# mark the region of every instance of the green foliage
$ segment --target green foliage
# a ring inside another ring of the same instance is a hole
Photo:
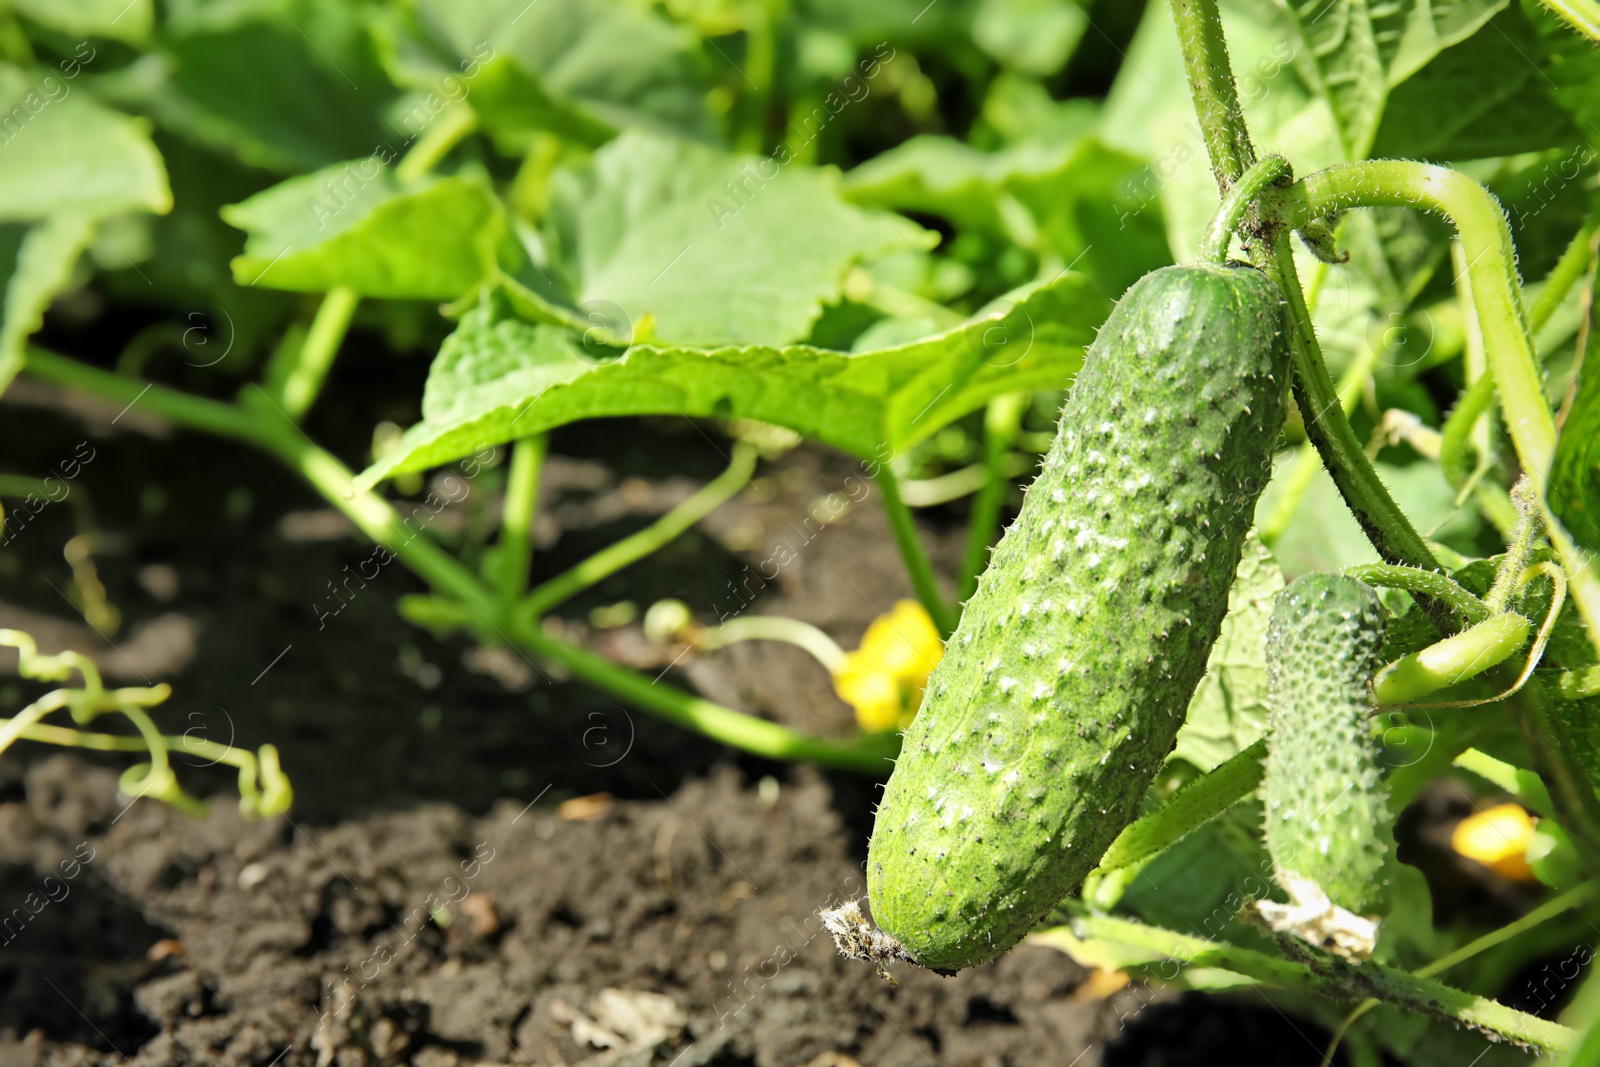
[[[402,181],[380,156],[333,165],[285,181],[241,203],[222,208],[222,218],[248,233],[244,253],[232,262],[234,277],[241,285],[314,292],[346,287],[363,296],[444,300],[458,296],[482,278],[504,224],[502,207],[485,176],[476,173]]]
[[[711,137],[713,126],[705,104],[709,65],[694,30],[643,7],[613,0],[576,4],[527,4],[525,0],[496,0],[466,4],[443,0],[424,0],[393,16],[382,36],[386,66],[397,82],[453,98],[470,95],[471,105],[502,144],[525,146],[530,135],[544,130],[587,145],[601,145],[630,126],[666,130],[697,138]],[[407,115],[421,116],[413,104]]]
[[[1404,0],[1398,3],[1370,3],[1366,0],[1327,0],[1290,6],[1304,47],[1298,61],[1305,78],[1327,100],[1335,117],[1348,159],[1368,156],[1392,90],[1429,64],[1442,51],[1474,36],[1494,14],[1507,6],[1507,0],[1434,4],[1418,0]]]
[[[504,318],[493,301],[468,313],[435,362],[423,400],[423,421],[407,431],[398,448],[361,475],[360,484],[369,485],[386,476],[445,464],[496,444],[586,418],[646,414],[755,419],[786,427],[865,459],[880,459],[910,446],[1000,393],[1057,382],[1076,373],[1105,303],[1082,276],[1068,274],[949,332],[896,348],[850,354],[805,346],[696,349],[637,344],[616,358],[596,359],[562,329]]]
[[[644,133],[628,133],[594,154],[593,164],[558,175],[550,222],[577,306],[600,300],[617,305],[638,332],[649,317],[651,339],[688,345],[781,344],[804,339],[825,306],[841,300],[846,272],[856,261],[904,248],[927,250],[937,239],[916,224],[844,202],[844,184],[836,173],[817,169],[784,170],[789,162],[782,152],[756,160]],[[764,255],[768,249],[783,249],[781,257]]]
[[[1271,551],[1252,535],[1246,542],[1219,637],[1212,648],[1205,675],[1192,698],[1171,758],[1183,760],[1202,771],[1209,771],[1264,736],[1268,717],[1265,636],[1274,597],[1284,586],[1284,577]]]
[[[1170,480],[1149,520],[1213,490],[1222,456],[1272,457],[1258,539],[1230,566],[1267,465],[1206,535],[1227,543],[1181,575],[1179,594],[1227,613],[1215,644],[1133,633],[1149,605],[1121,599],[1168,573],[1169,561],[1080,598],[1083,632],[1045,642],[994,622],[1045,585],[1090,567],[1091,546],[1073,544],[1029,574],[985,578],[937,685],[1031,639],[1042,667],[1083,646],[1132,672],[1183,649],[1184,669],[1067,699],[1039,736],[1062,737],[1082,780],[1051,802],[1105,805],[1108,824],[1065,834],[1093,853],[1136,813],[1153,854],[1096,875],[1086,903],[1152,921],[1185,963],[1196,932],[1249,953],[1172,971],[1187,986],[1220,989],[1255,982],[1389,998],[1553,1049],[1564,1032],[1489,1002],[1295,952],[1239,916],[1286,895],[1271,878],[1252,774],[1283,695],[1270,696],[1264,643],[1270,604],[1289,578],[1378,562],[1449,570],[1472,595],[1487,596],[1519,514],[1507,493],[1519,473],[1547,474],[1543,539],[1507,605],[1535,627],[1565,597],[1529,679],[1512,658],[1444,695],[1480,699],[1523,683],[1514,699],[1470,711],[1384,710],[1378,752],[1403,803],[1444,775],[1472,774],[1450,788],[1504,789],[1538,811],[1542,872],[1576,876],[1599,850],[1600,581],[1585,561],[1600,548],[1600,393],[1592,349],[1600,56],[1584,33],[1586,4],[1499,0],[1231,0],[1131,5],[1070,0],[801,0],[797,3],[461,0],[15,0],[0,17],[0,392],[20,371],[272,451],[430,589],[407,616],[520,648],[669,721],[754,753],[883,773],[897,738],[814,738],[626,670],[540,617],[664,545],[750,477],[751,451],[678,510],[557,575],[532,551],[544,434],[592,419],[695,419],[708,437],[731,431],[772,456],[799,438],[849,454],[873,477],[928,617],[955,620],[907,505],[938,504],[941,527],[970,515],[966,569],[975,569],[1049,440],[1050,416],[1067,396],[1067,435],[1130,419],[1106,463]],[[1232,146],[1218,169],[1227,184],[1256,156],[1283,155],[1301,184],[1251,205],[1229,249],[1267,271],[1288,305],[1297,408],[1285,427],[1261,408],[1249,441],[1213,439],[1211,378],[1239,383],[1238,338],[1201,339],[1149,412],[1112,411],[1103,382],[1137,374],[1139,351],[1073,384],[1116,296],[1199,247],[1220,197],[1206,145]],[[1350,903],[1388,877],[1395,911],[1377,959],[1418,967],[1441,951],[1473,952],[1481,928],[1434,926],[1419,878],[1349,866]],[[505,497],[460,540],[414,530],[417,502],[391,503],[439,466],[473,477],[496,464],[491,445],[518,457],[480,484]],[[1482,1048],[1389,1006],[1349,1026],[1356,1061],[1469,1062]],[[1383,658],[1436,648],[1469,620],[1400,581]],[[1106,934],[1065,940],[1085,961],[1138,968],[1162,958],[1126,920],[1101,916]],[[1010,824],[959,854],[961,871],[988,874],[1037,846]],[[1493,966],[1446,976],[1484,996],[1534,950],[1511,925]],[[307,436],[338,425],[342,448],[372,430],[349,419],[379,420],[369,469],[354,476]],[[35,725],[23,738],[156,753],[160,742]],[[1015,939],[1075,876],[1030,894],[999,939]],[[1284,247],[1279,215],[1321,238],[1319,263]],[[1111,737],[1164,701],[1133,759]],[[1429,160],[1445,168],[1323,169],[1376,156]],[[935,698],[910,734],[917,745],[955,715]],[[1041,525],[1053,473],[1049,460],[1023,517]],[[334,362],[354,328],[370,379]],[[972,930],[993,919],[982,893],[962,891]],[[1165,537],[1133,529],[1119,550],[1132,557]],[[925,785],[954,796],[950,768],[927,765]],[[1198,426],[1152,440],[1188,404]],[[227,759],[275,776],[266,750]],[[371,352],[421,365],[371,373]],[[1128,717],[1072,718],[1112,700]],[[172,785],[140,768],[124,786]],[[1365,663],[1343,680],[1353,709]],[[427,374],[420,400],[393,387]],[[40,332],[71,358],[28,347]],[[1366,818],[1340,808],[1335,834]]]
[[[1570,408],[1558,438],[1546,492],[1551,509],[1570,533],[1590,552],[1600,552],[1600,367],[1586,363],[1575,384]]]

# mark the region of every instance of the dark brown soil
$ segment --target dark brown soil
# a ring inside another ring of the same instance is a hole
[[[1080,987],[1087,972],[1053,949],[1029,946],[954,980],[910,972],[891,990],[864,965],[841,960],[819,926],[817,907],[859,894],[874,782],[740,757],[560,678],[554,667],[413,629],[395,617],[393,600],[420,587],[395,567],[319,624],[326,583],[367,552],[293,479],[251,453],[207,440],[108,431],[103,414],[89,421],[99,454],[76,488],[92,501],[103,538],[99,572],[126,621],[115,643],[88,631],[61,600],[71,577],[58,552],[75,528],[68,507],[48,511],[0,561],[7,611],[57,647],[78,645],[127,685],[169,679],[176,689],[162,725],[244,745],[277,743],[298,792],[292,821],[243,822],[223,768],[179,767],[186,784],[216,798],[206,820],[116,794],[117,761],[24,746],[0,759],[0,1064],[250,1065],[655,1064],[863,1065],[1189,1063],[1124,1035],[1119,1016],[1171,1030],[1174,1016],[1131,989],[1097,1000]],[[588,609],[619,600],[680,596],[708,615],[749,584],[746,567],[786,542],[796,555],[760,592],[759,608],[811,620],[852,648],[866,624],[907,590],[880,512],[868,503],[819,528],[804,516],[855,472],[844,459],[805,449],[766,469],[756,489],[653,558],[563,609],[570,634],[656,675],[674,659],[632,627],[591,631]],[[704,436],[632,423],[557,437],[555,460],[549,476],[538,566],[551,574],[677,501],[721,466]],[[815,663],[788,647],[750,644],[677,662],[669,676],[714,698],[821,733],[845,734],[851,719]],[[20,464],[78,436],[62,415],[8,403]],[[1234,1062],[1250,1062],[1230,1024],[1210,1027]],[[928,531],[943,562],[960,550],[956,538]],[[1226,1020],[1202,1001],[1179,1018]],[[3,682],[6,708],[27,688]]]

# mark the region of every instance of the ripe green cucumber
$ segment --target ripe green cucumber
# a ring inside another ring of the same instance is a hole
[[[1058,432],[1019,515],[999,544],[929,685],[878,810],[869,852],[868,885],[872,918],[903,958],[946,972],[986,962],[1015,944],[1088,873],[1129,821],[1173,743],[1219,630],[1243,544],[1286,411],[1289,353],[1279,291],[1263,274],[1247,266],[1193,265],[1156,270],[1131,286],[1101,329],[1063,409]]]
[[[1372,678],[1381,665],[1386,614],[1373,587],[1345,575],[1311,574],[1298,578],[1277,595],[1266,637],[1269,708],[1269,735],[1264,782],[1267,847],[1280,881],[1288,889],[1296,877],[1317,884],[1333,904],[1359,917],[1381,915],[1385,907],[1384,863],[1393,854],[1392,818],[1371,720],[1373,711]]]

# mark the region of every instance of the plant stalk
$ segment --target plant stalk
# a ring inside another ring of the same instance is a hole
[[[645,528],[610,545],[558,575],[540,584],[516,605],[517,614],[535,619],[564,601],[656,551],[679,536],[750,482],[757,458],[754,448],[741,443],[735,446],[731,463],[722,474]]]
[[[1286,301],[1291,332],[1295,394],[1308,434],[1352,511],[1384,561],[1437,571],[1438,562],[1378,477],[1340,407],[1321,354],[1295,266],[1288,229],[1275,226],[1267,253],[1258,253],[1259,264],[1278,285]],[[1255,154],[1239,103],[1216,0],[1171,0],[1188,81],[1216,181],[1224,195],[1255,161]]]
[[[1255,153],[1242,112],[1216,0],[1171,0],[1171,7],[1178,34],[1190,90],[1217,185],[1224,194],[1256,161]]]
[[[915,520],[901,495],[898,479],[885,461],[879,465],[875,479],[897,546],[904,561],[915,593],[945,640],[955,629],[957,618],[941,593],[931,563],[916,528]]]
[[[501,534],[496,554],[498,570],[497,577],[502,599],[509,602],[521,597],[527,590],[531,566],[533,528],[540,476],[548,441],[547,435],[540,434],[519,439],[514,445],[509,467],[502,511]]]
[[[1280,155],[1268,155],[1250,167],[1228,191],[1209,225],[1202,247],[1201,255],[1206,260],[1220,266],[1225,265],[1233,236],[1254,209],[1257,200],[1265,190],[1274,185],[1292,178],[1289,162]]]
[[[1455,611],[1468,626],[1489,619],[1493,612],[1485,603],[1445,574],[1386,564],[1364,564],[1345,568],[1343,574],[1375,586],[1400,589],[1439,600]]]
[[[317,397],[347,332],[360,298],[353,289],[341,287],[330,290],[324,297],[304,341],[287,366],[273,365],[268,372],[268,383],[276,385],[274,399],[283,412],[295,422],[301,421]]]
[[[560,663],[578,677],[615,694],[675,724],[744,751],[778,760],[808,760],[827,766],[882,775],[888,774],[899,747],[899,734],[864,734],[854,741],[836,741],[801,734],[782,725],[739,712],[650,679],[591,652],[545,634],[536,620],[522,615],[507,622],[511,638],[530,651]]]
[[[984,461],[985,479],[972,504],[968,522],[968,533],[957,597],[958,604],[964,604],[976,590],[978,579],[987,566],[991,546],[997,534],[1005,492],[1010,483],[1004,468],[1009,450],[1018,430],[1028,394],[1005,394],[990,401],[986,409],[984,424]]]
[[[1306,946],[1306,961],[1286,959],[1261,952],[1104,915],[1081,915],[1073,919],[1072,928],[1078,938],[1104,940],[1144,949],[1183,966],[1216,967],[1270,984],[1348,1001],[1372,998],[1468,1027],[1540,1051],[1563,1051],[1575,1045],[1577,1036],[1573,1029],[1515,1010],[1489,999],[1441,984],[1430,979],[1368,962],[1359,966]]]

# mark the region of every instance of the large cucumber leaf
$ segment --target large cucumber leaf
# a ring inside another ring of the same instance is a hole
[[[317,293],[343,285],[365,296],[448,300],[470,290],[484,275],[491,260],[490,247],[500,235],[502,209],[486,177],[476,173],[403,181],[376,155],[291,178],[221,212],[226,221],[248,232],[245,250],[231,265],[238,284]]]
[[[937,214],[961,227],[995,235],[1094,276],[1110,294],[1118,294],[1150,270],[1171,263],[1160,199],[1144,192],[1144,160],[1085,134],[1097,115],[1086,107],[1076,117],[1081,125],[1070,134],[1069,127],[988,153],[946,136],[922,135],[877,156],[850,172],[849,193],[860,202],[886,209]]]
[[[0,63],[0,225],[0,284],[4,290],[4,318],[0,328],[0,392],[4,391],[22,365],[25,339],[40,327],[47,306],[70,283],[78,258],[97,234],[118,254],[117,249],[100,227],[101,220],[131,212],[165,212],[171,209],[171,195],[161,157],[151,142],[146,122],[114,112],[95,102],[67,70],[25,70]]]
[[[3,319],[0,323],[0,393],[4,392],[24,362],[25,342],[42,325],[43,315],[56,295],[67,287],[78,259],[94,235],[88,219],[71,212],[60,212],[37,224],[0,222],[0,288],[4,293]]]
[[[907,219],[846,202],[844,185],[836,169],[796,166],[788,156],[748,157],[636,131],[622,135],[596,152],[590,166],[557,172],[548,228],[554,266],[578,305],[613,305],[631,326],[628,334],[664,343],[706,347],[725,344],[786,344],[807,337],[825,305],[839,302],[849,270],[858,261],[903,249],[927,250],[938,237]]]
[[[1366,158],[1381,123],[1390,89],[1420,70],[1441,51],[1472,36],[1508,4],[1508,0],[1295,0],[1285,4],[1293,17],[1304,47],[1297,51],[1296,61],[1305,78],[1331,106],[1348,159]]]
[[[445,464],[487,447],[586,418],[647,414],[754,419],[780,425],[864,459],[879,458],[915,443],[1000,393],[1057,386],[1074,375],[1110,304],[1086,277],[1068,273],[951,331],[907,345],[858,354],[800,346],[755,346],[702,349],[642,344],[605,363],[588,358],[577,338],[556,326],[527,323],[505,315],[495,299],[469,312],[435,359],[424,394],[423,421],[406,432],[398,448],[359,476],[358,483],[368,487],[387,476]]]
[[[1207,772],[1265,735],[1268,711],[1264,640],[1274,597],[1286,582],[1271,551],[1252,533],[1246,542],[1234,585],[1230,588],[1228,613],[1208,661],[1207,671],[1190,702],[1185,723],[1179,733],[1171,758],[1182,759]]]
[[[56,70],[25,70],[0,63],[0,173],[0,221],[38,219],[66,210],[94,220],[129,211],[165,212],[171,208],[171,196],[160,155],[150,141],[147,122],[106,109],[84,92],[80,83]]]
[[[282,172],[300,172],[385,147],[400,152],[408,133],[385,115],[399,95],[381,70],[361,7],[322,0],[231,0],[227,3],[171,0],[156,33],[157,49],[134,63],[102,75],[96,87],[119,103],[153,116],[163,126],[249,164]]]
[[[555,4],[510,0],[420,0],[408,11],[381,22],[385,64],[397,82],[468,98],[488,131],[511,146],[533,131],[548,131],[583,144],[600,145],[625,128],[642,127],[711,139],[714,129],[705,99],[712,82],[695,32],[647,6],[616,0]]]
[[[1465,40],[1440,52],[1431,62],[1391,89],[1370,149],[1372,157],[1420,158],[1444,162],[1515,154],[1571,144],[1582,138],[1571,118],[1554,102],[1544,70],[1545,48],[1519,7],[1511,6]]]

